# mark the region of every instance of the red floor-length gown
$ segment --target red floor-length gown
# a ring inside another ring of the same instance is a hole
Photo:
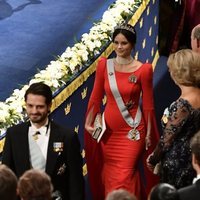
[[[152,175],[152,173],[147,170],[145,162],[146,157],[151,151],[157,142],[159,135],[157,130],[154,110],[152,80],[152,66],[149,64],[143,64],[140,68],[133,72],[129,73],[115,71],[118,88],[124,102],[133,101],[133,107],[128,111],[134,119],[138,106],[141,93],[142,91],[142,112],[143,116],[138,127],[140,134],[140,139],[136,141],[131,140],[127,138],[128,131],[131,129],[123,119],[109,86],[106,65],[106,58],[101,58],[98,63],[94,87],[88,105],[88,113],[92,109],[94,117],[100,111],[100,107],[102,103],[102,99],[105,91],[107,97],[107,101],[104,112],[107,129],[102,138],[100,143],[97,143],[86,131],[85,136],[85,141],[86,159],[90,184],[94,200],[103,200],[108,193],[114,189],[123,188],[135,194],[139,200],[145,200],[146,196],[144,190],[145,186],[148,192],[158,179]],[[151,123],[151,139],[153,144],[150,151],[145,152],[145,139],[147,127],[146,124],[149,119]],[[137,82],[135,83],[129,81],[129,77],[133,74],[137,77]]]

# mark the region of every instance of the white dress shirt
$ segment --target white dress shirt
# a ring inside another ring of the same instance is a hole
[[[198,174],[193,180],[193,184],[195,184],[198,179],[199,181],[200,177],[200,174]]]
[[[33,123],[31,123],[31,126],[29,128],[29,134],[31,134],[34,138],[35,133],[37,132],[41,133],[37,135],[37,139],[35,139],[36,142],[40,148],[45,159],[47,159],[47,151],[49,138],[50,132],[50,125],[48,121],[47,121],[45,125],[39,128],[39,129],[35,127]]]

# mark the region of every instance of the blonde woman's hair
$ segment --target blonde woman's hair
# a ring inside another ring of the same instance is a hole
[[[197,87],[200,88],[200,55],[190,49],[184,49],[177,51],[177,52],[170,55],[168,59],[167,64],[168,65],[170,74],[172,78],[175,82],[176,83],[180,85]]]

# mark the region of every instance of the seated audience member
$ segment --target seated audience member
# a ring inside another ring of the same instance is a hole
[[[153,187],[148,197],[148,200],[179,200],[177,191],[175,187],[167,183],[161,183]]]
[[[117,189],[119,190],[114,190],[107,195],[106,200],[137,200],[135,196],[127,191],[123,189]]]
[[[0,164],[0,200],[16,200],[17,198],[17,178],[11,169],[10,169],[5,165],[4,164]]]
[[[52,198],[52,194],[53,188],[50,177],[44,172],[36,169],[31,169],[27,171],[19,178],[18,185],[18,193],[21,199],[22,200],[51,200]]]
[[[195,200],[200,198],[200,131],[199,131],[192,137],[190,145],[191,145],[192,157],[192,165],[197,174],[196,178],[193,179],[193,184],[189,186],[182,188],[178,190],[180,200]]]
[[[192,50],[200,54],[200,24],[196,25],[192,30],[191,35],[191,46]]]

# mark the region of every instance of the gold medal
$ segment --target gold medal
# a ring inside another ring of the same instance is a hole
[[[63,142],[54,142],[53,145],[53,151],[56,152],[62,152],[64,147],[64,146]]]

